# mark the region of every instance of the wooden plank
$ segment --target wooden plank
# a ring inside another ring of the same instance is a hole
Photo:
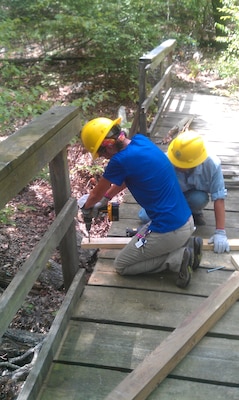
[[[52,367],[52,379],[43,386],[41,394],[37,400],[50,400],[54,399],[61,400],[103,400],[108,393],[124,378],[126,372],[101,368],[93,368],[87,365],[82,366],[80,365],[62,364],[54,363]],[[198,382],[170,377],[170,379],[166,378],[154,392],[149,397],[150,400],[192,400],[192,398],[198,400],[223,400],[227,399],[234,400],[238,400],[238,387],[228,385],[216,385],[215,382]]]
[[[109,369],[122,369],[131,371],[137,367],[155,348],[167,338],[170,333],[160,329],[144,329],[140,326],[129,326],[80,321],[70,321],[67,333],[61,347],[60,351],[55,358],[53,362],[72,364],[91,365],[95,368],[100,367]],[[205,336],[198,344],[181,362],[173,371],[174,377],[189,379],[219,382],[223,382],[224,384],[239,385],[239,376],[238,372],[239,362],[239,341],[235,339],[228,340],[224,338],[210,337]]]
[[[140,325],[145,328],[154,328],[163,327],[172,330],[191,313],[200,306],[204,298],[188,294],[186,289],[180,293],[166,292],[161,292],[153,290],[142,290],[133,288],[133,282],[131,288],[91,286],[87,286],[83,294],[82,299],[75,309],[73,317],[78,320],[91,320],[96,322],[115,323],[136,325]],[[224,337],[230,337],[232,335],[238,338],[238,324],[239,302],[237,302],[231,310],[212,328],[211,332],[215,335],[220,335]]]
[[[142,225],[138,218],[123,218],[117,222],[112,224],[108,232],[108,236],[113,237],[126,237],[126,228],[138,228]],[[199,236],[203,238],[210,238],[214,234],[215,228],[215,219],[212,210],[204,210],[204,216],[206,221],[206,225],[202,226],[198,226],[196,231],[195,231],[194,235]],[[228,239],[233,239],[238,237],[238,220],[239,216],[238,213],[231,212],[226,215],[226,228]]]
[[[42,390],[36,400],[51,400],[55,399],[60,400],[103,400],[109,391],[122,380],[125,375],[125,372],[115,371],[99,368],[93,368],[89,366],[81,366],[77,365],[53,363],[52,368],[51,379],[42,385]]]
[[[38,172],[56,156],[70,141],[80,130],[81,123],[78,109],[74,107],[56,107],[45,113],[10,137],[0,143],[0,201],[0,208],[4,207],[6,203],[10,200],[32,180]]]
[[[45,266],[50,256],[64,236],[77,212],[77,204],[75,199],[69,199],[69,200],[58,215],[48,230],[38,244],[37,244],[32,252],[21,268],[17,273],[0,298],[0,338],[3,334],[27,295],[34,283]]]
[[[207,381],[203,382],[193,382],[177,379],[165,379],[157,389],[150,395],[149,400],[173,400],[171,399],[179,400],[193,400],[191,399],[200,400],[215,400],[226,400],[224,399],[237,400],[238,398],[238,387],[231,387],[220,385],[220,383],[217,385]]]
[[[212,251],[203,251],[202,259],[200,264],[200,268],[204,269],[208,269],[216,266],[223,265],[228,270],[236,270],[232,263],[231,258],[232,254],[238,255],[238,252],[224,253],[220,254],[220,256]],[[100,249],[98,261],[91,276],[94,275],[95,271],[108,271],[110,267],[112,273],[112,264],[114,260],[118,255],[121,249]],[[103,264],[106,260],[106,266]],[[196,276],[197,272],[196,270],[194,276]],[[107,267],[107,262],[109,264]]]
[[[183,132],[189,128],[194,118],[194,116],[187,116],[182,119],[168,131],[167,135],[162,139],[161,144],[169,144],[178,134]]]
[[[83,238],[81,243],[81,247],[85,249],[98,248],[106,249],[108,248],[119,249],[125,247],[129,242],[132,238],[126,237],[106,237],[104,238],[91,238],[90,242],[89,244],[88,238]],[[229,243],[231,251],[232,250],[239,250],[239,239],[229,239]],[[213,246],[210,244],[208,244],[208,239],[203,239],[203,250],[213,250]]]
[[[62,151],[58,153],[50,163],[49,166],[52,188],[53,189],[54,205],[56,214],[57,216],[64,205],[71,196],[71,188],[69,176],[66,146]],[[71,224],[68,230],[59,244],[64,282],[65,288],[67,291],[79,267],[79,256],[77,246],[76,232],[75,225],[75,220],[73,219]]]
[[[231,261],[235,268],[235,269],[239,271],[239,255],[232,255],[231,257]]]
[[[147,357],[145,358],[143,362],[136,367],[134,371],[127,376],[104,400],[145,400],[160,382],[161,383],[166,377],[185,356],[202,338],[232,305],[236,302],[239,297],[239,272],[235,271],[227,281],[216,289],[209,298],[206,299],[200,307],[187,318],[183,322],[178,328]]]
[[[91,238],[89,243],[88,238],[83,238],[81,243],[81,247],[85,249],[98,248],[109,248],[118,249],[122,248],[129,243],[129,242],[131,238],[125,237],[116,238],[118,237],[110,238],[112,237],[106,237],[104,238]]]
[[[108,259],[101,260],[100,258],[95,266],[94,271],[89,280],[88,285],[105,286],[114,286],[112,287],[146,290],[151,290],[158,292],[185,293],[185,290],[178,288],[175,284],[175,273],[168,271],[155,274],[143,274],[132,276],[122,276],[116,273],[113,264],[113,260]],[[235,270],[230,261],[230,255],[229,258],[229,262],[231,266],[231,270],[224,269],[208,273],[207,271],[211,268],[218,266],[223,266],[226,264],[222,260],[209,266],[197,269],[193,274],[190,284],[187,288],[187,295],[208,296],[221,284],[227,279],[231,273]]]
[[[26,159],[60,130],[71,121],[78,117],[79,113],[79,108],[71,106],[64,107],[56,106],[45,112],[41,115],[35,118],[29,123],[18,131],[1,142],[0,149],[0,172],[1,180],[4,176],[4,172],[7,173],[10,168],[9,164],[15,168]]]
[[[41,349],[37,360],[25,382],[23,388],[18,396],[18,400],[36,400],[37,396],[38,395],[49,369],[66,329],[74,307],[79,298],[80,297],[85,285],[85,270],[80,269],[77,273],[55,318]]]

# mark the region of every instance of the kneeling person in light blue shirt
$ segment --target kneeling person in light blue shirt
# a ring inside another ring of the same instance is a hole
[[[191,210],[194,218],[195,225],[205,225],[202,211],[208,203],[210,199],[214,202],[214,211],[216,226],[214,234],[208,241],[214,244],[214,252],[218,253],[229,252],[230,250],[225,228],[225,207],[224,200],[227,194],[225,187],[223,175],[219,158],[208,154],[205,144],[201,136],[192,131],[187,131],[177,136],[170,144],[168,148],[168,157],[174,166],[180,186]],[[148,216],[144,209],[140,209],[139,218],[145,223],[149,220]]]

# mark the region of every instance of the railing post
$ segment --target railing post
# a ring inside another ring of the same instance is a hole
[[[168,65],[166,66],[168,66],[172,65],[173,59],[173,52],[171,51],[168,55],[167,59]],[[172,81],[171,77],[171,74],[170,74],[168,79],[167,82],[167,91],[171,86]]]
[[[140,60],[139,63],[139,132],[142,134],[146,135],[147,133],[147,126],[146,115],[145,113],[141,111],[141,106],[146,97],[146,69],[145,71],[146,64],[145,62]]]
[[[68,169],[67,152],[65,147],[49,164],[50,174],[52,186],[55,209],[56,215],[58,214],[67,201],[71,196],[71,190]],[[67,291],[72,282],[75,275],[79,268],[79,257],[78,253],[76,235],[75,222],[73,221],[68,230],[66,234],[60,243],[59,247],[61,256],[63,275],[65,288]]]

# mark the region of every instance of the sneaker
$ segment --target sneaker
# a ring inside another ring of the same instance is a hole
[[[187,246],[192,250],[193,254],[193,256],[192,269],[195,270],[199,267],[202,257],[202,253],[203,241],[201,237],[193,237],[191,236],[187,243]]]
[[[201,213],[199,214],[193,214],[194,222],[196,226],[201,226],[206,225],[206,222],[204,218],[203,219],[203,214]]]
[[[180,270],[176,281],[176,285],[181,288],[185,288],[189,283],[191,278],[192,270],[192,252],[190,248],[188,247],[186,247],[184,251],[183,257]]]

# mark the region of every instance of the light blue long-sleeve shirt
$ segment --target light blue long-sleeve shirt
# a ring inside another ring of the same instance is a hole
[[[185,170],[184,172],[175,168],[179,183],[181,188],[183,192],[194,189],[199,190],[205,191],[211,196],[211,200],[214,201],[218,199],[225,199],[227,193],[227,189],[225,189],[224,177],[221,168],[221,163],[220,159],[216,156],[209,155],[203,163],[196,167],[190,170]]]

